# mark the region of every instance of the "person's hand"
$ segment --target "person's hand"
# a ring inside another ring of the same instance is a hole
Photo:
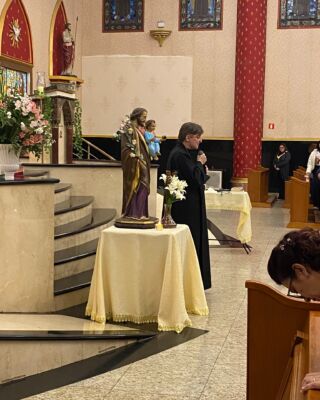
[[[203,165],[207,162],[207,158],[205,154],[206,153],[200,153],[202,154],[198,154],[197,159],[197,161],[201,162],[202,166]]]
[[[311,373],[307,373],[302,382],[302,385],[301,390],[304,392],[311,389],[320,390],[320,372],[315,372]]]
[[[309,172],[308,174],[307,172],[304,177],[305,177],[307,183],[308,181],[309,183],[310,176]]]
[[[208,173],[209,169],[207,165],[203,166],[205,167],[205,174],[208,175]]]

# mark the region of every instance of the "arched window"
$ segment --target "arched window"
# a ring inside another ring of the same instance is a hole
[[[290,28],[313,27],[320,27],[320,0],[279,0],[279,28]]]

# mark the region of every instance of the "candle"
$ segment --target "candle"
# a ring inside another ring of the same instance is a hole
[[[156,230],[161,231],[159,230],[163,230],[163,226],[162,223],[158,223],[155,225],[156,229]]]
[[[164,28],[165,26],[165,22],[163,21],[158,21],[157,23],[157,27],[160,28]]]
[[[37,86],[37,91],[39,95],[43,95],[44,93],[44,86]]]

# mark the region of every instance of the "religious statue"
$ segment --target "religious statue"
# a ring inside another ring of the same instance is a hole
[[[65,25],[65,30],[64,30],[62,35],[63,45],[63,60],[64,68],[62,72],[61,71],[61,75],[72,75],[73,66],[74,62],[75,50],[75,44],[71,31],[71,25],[68,21]]]
[[[121,136],[121,158],[123,173],[123,187],[122,214],[121,218],[117,219],[115,224],[117,227],[132,228],[153,228],[158,219],[149,216],[148,209],[148,198],[150,191],[150,156],[147,144],[144,138],[145,128],[145,124],[147,116],[147,111],[143,108],[137,108],[132,111],[129,119],[122,124],[120,128]]]

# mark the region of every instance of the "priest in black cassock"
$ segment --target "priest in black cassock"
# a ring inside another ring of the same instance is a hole
[[[186,181],[188,185],[186,189],[186,199],[181,201],[174,202],[172,206],[172,217],[176,223],[185,224],[189,226],[193,239],[198,257],[204,288],[207,289],[211,287],[211,277],[208,238],[206,211],[204,190],[207,177],[205,164],[207,160],[206,156],[202,151],[198,151],[199,146],[202,141],[203,128],[196,123],[188,122],[182,125],[180,129],[177,144],[171,152],[168,159],[167,169],[173,171],[177,171],[178,178]]]

